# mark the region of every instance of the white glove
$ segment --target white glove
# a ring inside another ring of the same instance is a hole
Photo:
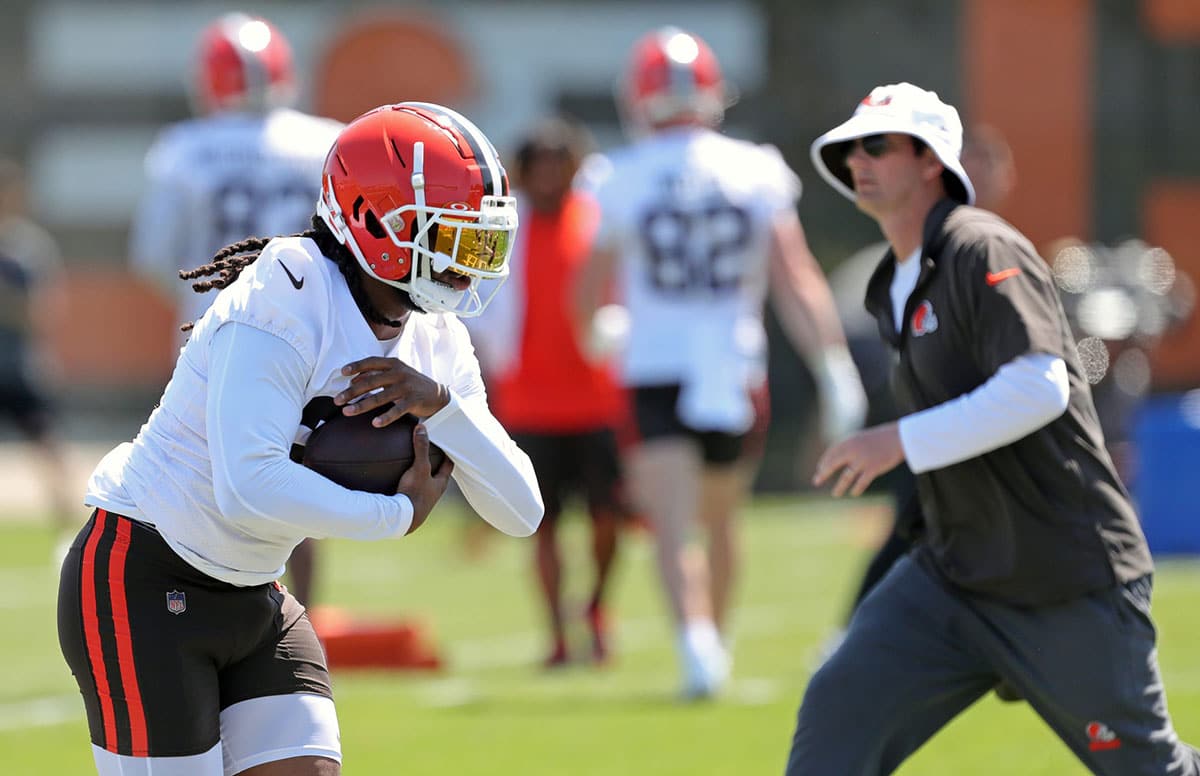
[[[587,338],[583,348],[585,357],[592,361],[602,361],[611,357],[624,348],[628,340],[630,328],[630,318],[627,308],[618,304],[608,304],[598,308],[592,319]]]
[[[819,394],[821,413],[821,430],[826,441],[831,442],[843,438],[861,427],[865,419],[868,407],[867,399],[860,376],[847,348],[841,344],[826,348],[813,368]]]

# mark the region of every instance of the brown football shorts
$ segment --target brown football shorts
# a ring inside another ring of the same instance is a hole
[[[220,739],[219,712],[235,703],[264,696],[304,693],[333,697],[324,653],[302,605],[276,582],[243,588],[204,575],[179,557],[152,526],[98,508],[77,536],[64,562],[61,573],[58,606],[59,643],[83,696],[92,743],[113,753],[139,757],[187,756],[209,751]]]

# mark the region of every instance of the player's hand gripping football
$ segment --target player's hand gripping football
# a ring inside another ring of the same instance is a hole
[[[454,465],[448,457],[444,459],[437,471],[432,471],[429,457],[430,445],[427,431],[423,423],[418,423],[413,429],[413,463],[400,479],[396,493],[408,496],[414,509],[412,523],[406,534],[410,534],[420,528],[447,487]]]
[[[827,449],[818,462],[813,478],[813,484],[819,487],[840,471],[831,493],[835,498],[845,495],[860,496],[873,480],[892,469],[905,459],[897,423],[891,422],[857,432]]]
[[[397,359],[384,357],[368,357],[348,364],[342,368],[342,374],[351,377],[350,385],[333,399],[336,404],[344,407],[343,413],[347,415],[361,414],[391,402],[394,406],[371,421],[375,427],[387,426],[408,412],[424,420],[448,405],[450,397],[448,388]]]

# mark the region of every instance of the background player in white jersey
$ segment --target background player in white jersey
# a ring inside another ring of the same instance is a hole
[[[532,466],[489,411],[477,360],[459,316],[479,314],[504,280],[518,218],[495,150],[476,126],[448,109],[421,102],[378,107],[347,125],[329,152],[312,229],[291,237],[246,239],[219,252],[212,262],[189,273],[199,290],[222,289],[191,332],[163,398],[135,439],[114,449],[97,465],[85,501],[97,510],[77,538],[63,565],[59,602],[60,643],[85,700],[95,761],[102,776],[161,773],[177,776],[327,776],[341,772],[338,728],[324,655],[302,606],[276,582],[292,549],[305,537],[379,539],[403,536],[421,526],[452,476],[475,511],[506,534],[529,536],[544,512]],[[322,418],[389,406],[373,423],[384,426],[407,412],[423,419],[414,432],[415,461],[392,496],[348,490],[296,463],[290,453]],[[432,441],[449,459],[432,472],[427,454]]]
[[[289,43],[279,30],[263,19],[232,12],[211,23],[200,36],[191,88],[197,117],[165,128],[146,156],[146,188],[132,225],[130,253],[134,268],[162,285],[174,302],[182,324],[200,319],[212,297],[196,294],[178,273],[204,262],[222,247],[254,235],[294,234],[306,228],[319,192],[321,166],[342,124],[290,109],[296,94],[296,75]],[[289,584],[301,602],[312,605],[315,560],[312,542],[301,544],[289,566]]]
[[[161,283],[177,304],[181,322],[196,321],[211,299],[194,293],[177,273],[206,261],[222,247],[250,236],[298,233],[306,228],[319,190],[320,172],[325,156],[342,125],[338,122],[305,114],[291,108],[298,89],[290,45],[278,29],[264,19],[233,12],[214,21],[201,32],[190,90],[197,117],[167,126],[157,137],[146,158],[146,187],[132,225],[130,252],[133,267]]]
[[[685,696],[700,697],[715,693],[728,675],[727,620],[737,561],[734,515],[746,495],[756,461],[754,428],[765,430],[766,344],[761,312],[769,288],[784,330],[812,367],[821,391],[825,434],[833,437],[859,424],[866,404],[823,273],[809,251],[794,206],[801,186],[776,149],[732,139],[717,132],[728,99],[715,55],[701,39],[675,28],[663,28],[638,41],[619,101],[637,140],[610,156],[610,168],[594,186],[602,211],[595,252],[577,287],[581,328],[587,328],[613,275],[629,314],[629,337],[622,356],[623,380],[634,389],[634,411],[641,440],[628,463],[635,504],[653,521],[661,576],[677,626]],[[707,555],[688,536],[696,521],[708,532]]]

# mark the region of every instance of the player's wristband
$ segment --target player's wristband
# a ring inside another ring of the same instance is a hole
[[[591,361],[601,361],[613,356],[625,347],[629,337],[630,323],[628,309],[618,304],[608,304],[599,308],[593,316],[584,349],[585,354]]]
[[[862,426],[867,410],[867,401],[859,373],[846,346],[842,345],[830,345],[823,350],[813,366],[813,370],[819,391],[822,411],[822,429],[826,439],[838,439]]]

